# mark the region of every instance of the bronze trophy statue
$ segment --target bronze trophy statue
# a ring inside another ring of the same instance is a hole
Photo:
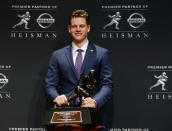
[[[80,83],[79,84],[75,89],[71,95],[67,98],[68,100],[69,101],[77,97],[78,96],[90,97],[89,96],[89,92],[88,94],[87,90],[91,90],[95,89],[96,85],[96,79],[94,78],[95,74],[95,70],[91,70],[90,69],[89,74],[88,76],[84,74],[81,74],[80,79],[81,77],[82,82]]]

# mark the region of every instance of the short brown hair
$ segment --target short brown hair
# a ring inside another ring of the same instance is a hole
[[[86,23],[89,24],[89,18],[88,13],[84,10],[79,9],[74,11],[73,11],[69,19],[69,25],[71,25],[71,20],[72,18],[81,17],[86,19]]]

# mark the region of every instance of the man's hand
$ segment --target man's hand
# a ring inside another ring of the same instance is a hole
[[[97,104],[95,100],[90,97],[84,98],[83,96],[82,98],[82,102],[81,107],[86,107],[93,108],[97,108],[96,104]]]
[[[57,104],[59,106],[65,105],[69,105],[69,103],[65,95],[61,95],[57,97],[56,97],[53,102]]]

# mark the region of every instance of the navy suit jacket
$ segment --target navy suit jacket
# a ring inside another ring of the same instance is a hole
[[[80,81],[77,77],[75,73],[75,69],[73,61],[72,50],[72,44],[69,45],[61,49],[54,51],[50,60],[50,61],[47,74],[45,79],[46,83],[46,92],[51,99],[53,100],[58,96],[63,94],[67,96],[69,96],[79,83]],[[97,102],[99,108],[103,107],[104,104],[111,98],[112,94],[113,87],[112,72],[112,66],[109,57],[109,52],[107,49],[103,48],[89,42],[86,52],[84,60],[82,65],[81,72],[87,75],[88,75],[90,69],[94,69],[96,72],[96,79],[98,84],[96,88],[92,91],[90,93],[91,97]],[[72,104],[69,106],[73,106]]]

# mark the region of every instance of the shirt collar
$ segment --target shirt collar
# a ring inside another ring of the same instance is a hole
[[[77,47],[73,41],[72,44],[72,51],[75,52],[79,49],[81,49],[85,52],[86,52],[88,45],[89,41],[87,40],[85,44],[80,48]]]

